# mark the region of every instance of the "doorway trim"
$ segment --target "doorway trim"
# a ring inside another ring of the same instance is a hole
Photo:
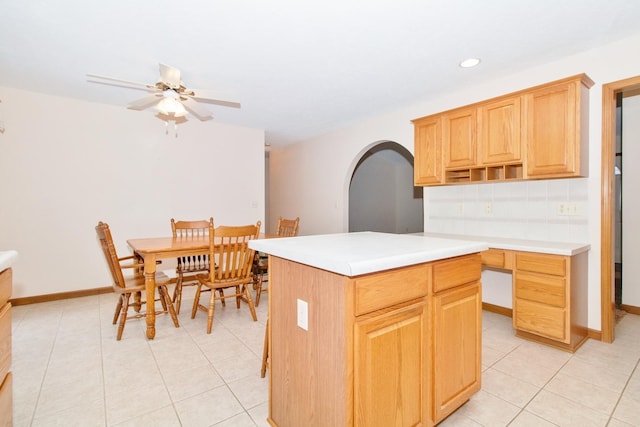
[[[627,91],[640,89],[640,76],[636,76],[603,85],[602,100],[602,148],[601,171],[601,329],[602,333],[601,340],[610,344],[614,339],[615,315],[615,303],[612,297],[614,280],[614,251],[615,234],[614,229],[615,223],[614,219],[615,213],[615,180],[614,176],[615,154],[615,138],[616,98],[617,94]]]

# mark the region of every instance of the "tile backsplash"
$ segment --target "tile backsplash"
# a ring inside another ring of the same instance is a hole
[[[425,187],[425,231],[432,232],[548,241],[588,243],[588,179],[584,178],[569,179],[538,180]]]

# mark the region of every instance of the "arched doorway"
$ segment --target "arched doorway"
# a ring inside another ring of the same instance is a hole
[[[413,186],[413,155],[405,148],[399,144],[391,141],[384,141],[375,145],[365,152],[359,160],[351,177],[349,189],[349,232],[374,231],[400,234],[422,232],[424,227],[424,219],[423,188]]]

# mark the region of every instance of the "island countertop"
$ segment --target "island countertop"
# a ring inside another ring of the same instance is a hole
[[[0,251],[0,271],[2,271],[10,267],[14,264],[18,257],[18,255],[17,251],[13,250],[10,250],[6,251]]]
[[[356,232],[352,233],[344,233],[255,240],[248,242],[251,248],[271,255],[347,276],[356,276],[401,267],[474,253],[488,249],[487,242],[442,238],[373,232]]]

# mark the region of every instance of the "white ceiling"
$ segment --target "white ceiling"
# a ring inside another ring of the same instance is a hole
[[[640,0],[225,0],[112,0],[108,1],[66,0],[0,0],[0,85],[124,107],[130,102],[146,95],[141,91],[87,82],[87,72],[147,83],[156,83],[160,62],[179,68],[187,88],[203,89],[219,98],[242,103],[241,110],[206,104],[217,121],[266,130],[266,140],[273,145],[287,144],[348,125],[353,122],[439,95],[461,84],[473,84],[608,43],[640,31]],[[482,57],[482,63],[474,69],[459,69],[458,61],[471,56]],[[153,114],[148,111],[131,114]]]

